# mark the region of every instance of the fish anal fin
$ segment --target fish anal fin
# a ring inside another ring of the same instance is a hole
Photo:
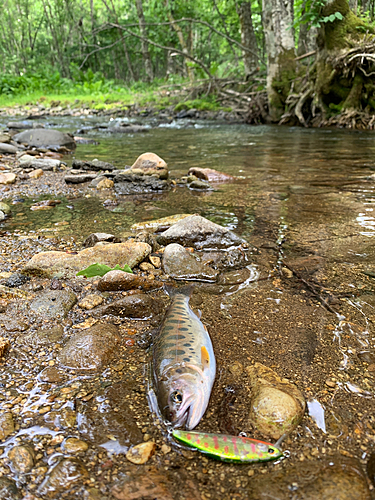
[[[201,359],[203,370],[209,367],[210,361],[210,357],[206,347],[202,345],[201,350]]]

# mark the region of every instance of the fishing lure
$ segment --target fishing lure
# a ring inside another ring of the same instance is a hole
[[[175,439],[212,457],[227,462],[241,462],[245,463],[269,461],[278,459],[284,454],[277,446],[279,442],[275,445],[265,442],[245,437],[220,434],[197,432],[191,432],[174,429],[172,434]]]

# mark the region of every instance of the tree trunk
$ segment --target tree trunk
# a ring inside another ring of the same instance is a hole
[[[295,76],[296,65],[295,56],[296,58],[293,31],[289,28],[293,23],[293,0],[264,0],[263,5],[263,22],[265,34],[266,52],[268,54],[267,75],[267,89],[269,108],[269,113],[272,121],[279,121],[284,112],[285,102],[291,87],[292,80]]]
[[[317,36],[317,29],[312,27],[310,23],[305,23],[300,25],[297,55],[301,56],[314,50],[316,50],[317,46],[316,40]],[[305,8],[306,0],[303,6],[302,14],[305,14]]]
[[[143,39],[141,40],[142,48],[142,53],[144,62],[146,77],[146,81],[151,82],[153,79],[153,70],[152,63],[148,47],[148,43]],[[139,22],[140,32],[143,38],[147,38],[147,35],[145,25],[145,21],[143,9],[142,0],[136,0],[136,6]]]
[[[240,19],[241,31],[241,43],[246,47],[251,50],[251,52],[245,51],[243,53],[243,58],[245,70],[245,74],[248,75],[252,74],[258,66],[258,49],[257,42],[253,28],[251,6],[251,2],[242,2],[237,8],[237,12]]]
[[[356,14],[357,14],[358,6],[358,0],[349,0],[349,6],[352,11]]]

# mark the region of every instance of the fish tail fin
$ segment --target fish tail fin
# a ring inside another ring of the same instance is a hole
[[[172,299],[175,295],[180,294],[184,295],[190,298],[192,295],[194,288],[192,285],[186,285],[178,287],[177,287],[173,285],[164,285],[164,290],[169,296]]]

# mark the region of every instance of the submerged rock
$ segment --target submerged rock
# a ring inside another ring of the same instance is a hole
[[[212,222],[198,215],[193,215],[183,219],[172,226],[167,230],[158,236],[158,243],[165,245],[172,243],[178,243],[184,246],[190,246],[198,249],[225,249],[234,246],[238,246],[246,242],[228,229]]]
[[[90,294],[86,296],[77,304],[83,309],[90,310],[100,305],[104,300],[104,299],[101,295],[95,294]]]
[[[39,316],[48,319],[60,319],[65,318],[70,310],[75,304],[77,302],[77,298],[73,292],[66,290],[50,290],[41,293],[30,305],[30,309]]]
[[[62,326],[55,326],[55,327],[38,330],[34,332],[31,332],[25,335],[22,335],[17,338],[17,344],[27,347],[31,348],[35,348],[41,346],[48,345],[52,345],[62,340],[64,335],[64,331]]]
[[[263,435],[278,439],[284,434],[289,433],[296,428],[302,418],[305,411],[306,403],[304,397],[297,387],[286,379],[282,379],[271,369],[257,362],[256,364],[247,368],[247,372],[249,377],[252,391],[249,420]]]
[[[30,446],[20,445],[18,446],[14,446],[8,453],[8,458],[11,462],[11,467],[14,472],[23,474],[29,472],[33,468],[34,464],[34,451]]]
[[[98,405],[98,400],[84,404],[80,404],[79,409],[80,414],[78,420],[78,430],[85,438],[98,445],[108,442],[112,439],[109,436],[116,438],[122,446],[127,446],[134,445],[142,441],[143,436],[139,428],[136,423],[132,409],[130,408],[133,396],[131,390],[132,381],[128,380],[124,380],[108,387],[99,394],[101,402]]]
[[[144,442],[137,445],[131,448],[126,455],[126,458],[131,462],[138,465],[146,463],[154,454],[156,449],[156,444],[151,441],[147,441],[149,442]]]
[[[130,229],[134,231],[153,230],[155,232],[165,231],[178,222],[183,219],[192,215],[190,214],[176,214],[176,215],[165,217],[158,219],[145,222],[136,223],[132,225]]]
[[[48,475],[38,490],[38,495],[46,495],[50,492],[65,490],[71,487],[78,482],[87,478],[89,474],[85,467],[78,459],[72,458],[65,458],[58,462],[50,471]]]
[[[121,171],[114,177],[114,186],[116,194],[124,195],[150,193],[163,191],[169,189],[170,185],[168,181],[161,179],[156,176],[142,174],[144,173],[139,170],[134,171],[131,169]]]
[[[145,259],[151,252],[151,248],[148,244],[139,242],[125,242],[117,244],[96,245],[95,247],[84,249],[76,254],[54,251],[40,253],[34,256],[26,265],[23,269],[23,272],[30,275],[45,276],[50,278],[57,277],[74,277],[80,271],[95,263],[105,264],[113,268],[118,264],[121,266],[127,264],[132,268]]]
[[[88,449],[88,445],[86,442],[76,438],[72,437],[65,440],[63,444],[63,448],[66,453],[75,454],[80,452],[84,452]]]
[[[135,289],[139,289],[148,290],[161,287],[162,283],[144,277],[129,273],[124,272],[120,270],[115,270],[107,273],[102,277],[98,284],[98,290],[103,291],[117,291],[121,290],[123,291]]]
[[[145,153],[140,155],[131,167],[131,170],[135,171],[136,170],[140,172],[145,175],[154,175],[161,179],[167,179],[169,174],[166,162],[161,158],[157,155],[153,153]]]
[[[116,316],[131,318],[146,319],[159,314],[163,308],[163,304],[160,300],[143,293],[139,293],[126,296],[107,305],[99,307],[92,311],[93,316],[101,317],[110,314]]]
[[[69,149],[74,149],[76,146],[74,139],[70,135],[60,132],[56,130],[48,129],[32,129],[16,134],[13,138],[16,142],[24,144],[31,147],[44,147],[48,148],[52,147],[56,147],[58,148],[63,146]]]
[[[5,286],[12,288],[20,287],[21,286],[29,281],[30,281],[30,277],[24,275],[20,273],[13,273],[7,280],[5,283]]]
[[[58,356],[58,359],[62,366],[72,369],[83,370],[98,370],[110,362],[116,351],[117,346],[121,340],[118,330],[114,325],[108,324],[96,324],[94,326],[74,335],[60,352]]]
[[[175,279],[206,281],[215,282],[218,272],[209,267],[204,265],[200,262],[187,250],[179,244],[170,244],[165,247],[162,259],[162,267],[165,273]]]
[[[102,242],[119,243],[121,242],[120,238],[108,233],[92,233],[85,239],[82,245],[85,249],[86,248],[95,246],[98,242]]]
[[[0,415],[0,440],[3,440],[14,432],[14,425],[13,416],[11,412],[5,412]]]
[[[15,482],[12,480],[8,478],[3,476],[4,477],[0,477],[0,500],[18,500],[20,497],[20,495]]]
[[[188,175],[193,175],[200,179],[210,182],[214,183],[231,182],[237,179],[231,175],[212,169],[208,168],[191,167],[188,172]]]
[[[365,475],[360,464],[356,459],[340,457],[332,457],[325,461],[313,462],[305,461],[293,466],[285,467],[281,470],[270,472],[265,475],[261,474],[252,479],[246,497],[250,500],[268,500],[272,491],[272,500],[289,500],[293,498],[300,500],[370,500],[371,496]]]

